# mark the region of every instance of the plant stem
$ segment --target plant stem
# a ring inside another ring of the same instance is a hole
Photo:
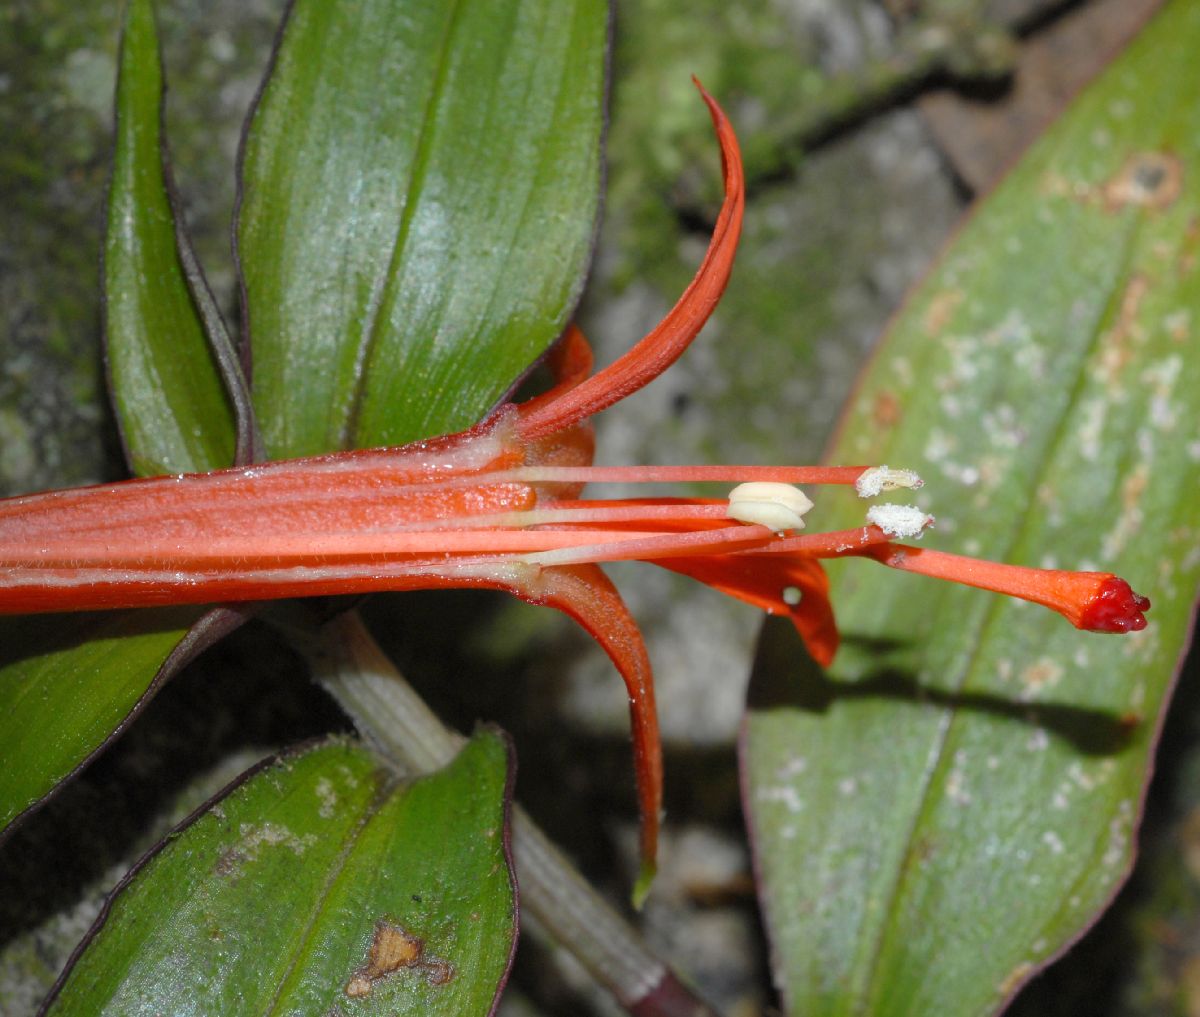
[[[665,963],[656,957],[639,933],[596,892],[541,831],[520,806],[514,803],[512,811],[512,842],[522,904],[556,943],[566,950],[635,1017],[717,1017],[715,1011],[689,991]],[[310,635],[300,641],[318,680],[349,714],[363,736],[402,772],[424,773],[446,766],[466,740],[459,734],[446,728],[408,684],[375,641],[357,613],[349,611],[328,623],[314,640]]]

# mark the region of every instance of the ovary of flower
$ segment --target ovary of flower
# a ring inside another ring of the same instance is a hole
[[[774,482],[747,482],[736,487],[729,493],[728,517],[742,522],[763,525],[775,532],[780,532],[803,529],[805,525],[803,516],[813,508],[813,503],[800,489],[790,485]]]

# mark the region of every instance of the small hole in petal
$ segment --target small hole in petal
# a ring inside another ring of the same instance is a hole
[[[782,589],[781,598],[786,605],[791,606],[796,606],[801,602],[803,595],[802,590],[795,586],[789,586]]]

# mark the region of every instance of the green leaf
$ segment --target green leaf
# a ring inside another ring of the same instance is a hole
[[[176,224],[165,173],[160,119],[163,85],[152,6],[149,0],[131,0],[126,12],[117,95],[117,137],[105,253],[106,337],[111,386],[128,458],[136,473],[151,474],[222,468],[248,453],[253,427],[233,351],[199,269],[181,233],[177,250]],[[230,610],[184,609],[0,620],[0,747],[0,831],[29,810],[89,760],[146,704],[160,685],[202,649],[241,623],[243,616]],[[223,377],[238,397],[230,400]]]
[[[497,733],[479,733],[445,770],[403,786],[378,769],[378,757],[358,746],[338,741],[282,758],[254,774],[169,839],[123,882],[48,1009],[48,1014],[246,1013],[480,1015],[490,1013],[508,968],[516,929],[514,890],[506,847],[509,774],[506,741]]]
[[[105,247],[105,326],[110,385],[129,461],[135,473],[146,475],[215,469],[233,463],[236,435],[234,411],[215,358],[221,356],[228,371],[236,372],[231,346],[196,265],[189,274],[177,250],[175,217],[164,169],[165,144],[160,132],[163,80],[151,0],[131,0],[126,12],[117,89],[117,132]],[[211,347],[197,305],[214,333]],[[196,301],[188,283],[197,286]]]
[[[770,629],[757,676],[745,754],[750,810],[778,976],[791,1014],[989,1014],[1092,921],[1127,873],[1158,723],[1187,634],[1200,576],[1200,357],[1196,356],[1200,276],[1200,86],[1191,57],[1200,45],[1200,6],[1179,1],[1166,9],[981,206],[900,315],[857,392],[831,460],[912,466],[928,481],[916,500],[938,517],[929,545],[1023,564],[1112,570],[1154,601],[1147,630],[1124,637],[1084,634],[1042,609],[856,561],[836,562],[833,595],[847,643],[827,676],[802,663],[790,638]],[[822,528],[862,523],[864,503],[831,497],[822,503]]]
[[[206,646],[229,630],[232,612],[209,612],[204,623],[194,625],[204,609],[184,609],[0,618],[0,767],[0,831],[40,801],[93,756],[153,694],[159,684]]]
[[[413,5],[387,0],[339,4],[299,0],[292,9],[244,146],[238,238],[254,361],[254,399],[270,457],[318,453],[344,447],[392,444],[467,427],[487,411],[564,327],[581,289],[597,212],[607,17],[605,0],[461,0]]]

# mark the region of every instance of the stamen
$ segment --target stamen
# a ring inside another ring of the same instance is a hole
[[[544,566],[625,560],[653,561],[660,558],[674,558],[728,553],[766,544],[775,539],[773,533],[765,527],[738,525],[724,528],[680,533],[636,534],[631,539],[607,540],[591,545],[570,547],[522,556],[520,561]],[[557,536],[559,531],[546,531]]]
[[[868,522],[880,529],[890,537],[908,539],[920,539],[926,527],[933,524],[934,518],[915,506],[907,506],[895,504],[881,504],[870,507],[866,514]]]
[[[491,482],[546,483],[580,484],[589,483],[690,483],[715,482],[731,483],[768,482],[786,484],[827,485],[854,485],[866,468],[859,466],[789,466],[691,465],[687,466],[624,466],[576,467],[530,466],[488,475]]]
[[[886,465],[865,469],[855,482],[857,494],[862,498],[872,498],[885,491],[900,489],[919,489],[925,484],[922,478],[912,470],[890,468]]]
[[[672,524],[684,527],[703,520],[721,521],[727,518],[725,511],[726,503],[715,499],[698,499],[694,500],[667,500],[651,503],[637,501],[625,502],[585,501],[570,503],[555,503],[555,507],[522,513],[523,519],[512,525],[537,527],[648,523]]]
[[[804,529],[805,524],[803,516],[814,507],[812,501],[798,488],[786,484],[770,482],[752,482],[741,484],[730,492],[727,513],[728,517],[747,523],[763,525],[776,532]]]
[[[663,498],[658,499],[553,501],[548,503],[548,507],[510,512],[435,519],[378,528],[373,532],[446,532],[489,529],[521,529],[539,527],[614,525],[642,523],[665,524],[683,527],[706,520],[717,522],[726,519],[724,501],[716,499]]]
[[[77,545],[69,553],[52,556],[23,555],[20,559],[4,558],[5,581],[10,583],[21,570],[104,568],[176,572],[181,585],[193,570],[280,568],[295,565],[334,568],[349,562],[371,562],[382,568],[416,558],[435,558],[444,562],[469,553],[495,559],[516,554],[533,561],[540,552],[565,551],[570,562],[625,559],[642,555],[607,548],[642,547],[646,541],[670,540],[689,535],[708,544],[708,534],[727,530],[703,529],[682,534],[652,528],[644,530],[594,529],[446,529],[413,533],[350,533],[216,539],[182,553],[172,544],[144,544],[129,552],[114,552],[108,544]],[[760,533],[737,544],[765,542]],[[729,542],[716,541],[719,547]]]
[[[860,555],[867,549],[890,544],[889,536],[876,526],[867,526],[858,528],[778,538],[762,546],[737,553],[742,556],[759,556],[764,555],[801,558],[830,558]]]

